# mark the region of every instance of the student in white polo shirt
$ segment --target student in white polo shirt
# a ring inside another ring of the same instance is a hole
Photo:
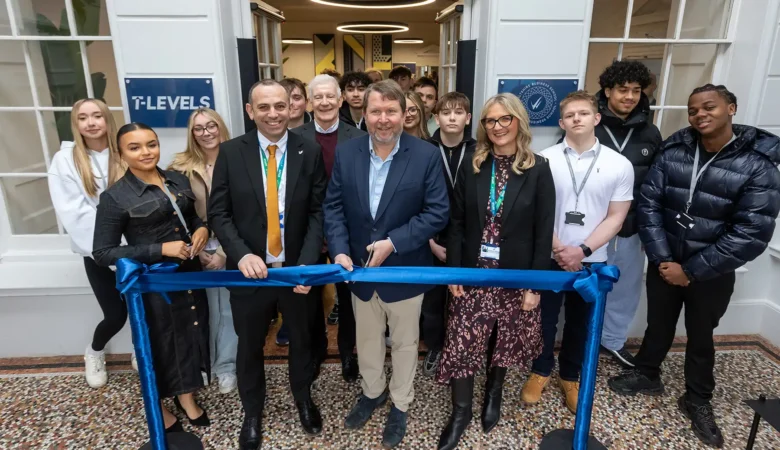
[[[554,180],[556,195],[555,224],[551,270],[579,271],[584,265],[607,262],[607,244],[620,230],[633,198],[633,168],[628,159],[599,142],[593,130],[600,120],[596,98],[584,91],[576,91],[564,98],[560,105],[561,117],[559,123],[567,135],[562,142],[542,151],[541,155],[548,159]],[[532,365],[532,373],[522,389],[521,398],[532,405],[540,400],[543,388],[548,384],[555,361],[553,352],[560,309],[565,299],[565,321],[562,345],[559,357],[559,385],[565,397],[567,406],[572,413],[576,412],[580,375],[587,332],[587,322],[591,306],[576,292],[557,292],[544,291],[541,298],[542,312],[543,352]]]

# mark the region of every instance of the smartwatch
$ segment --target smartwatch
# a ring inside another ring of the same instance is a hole
[[[592,251],[588,246],[583,243],[579,246],[583,251],[585,257],[589,257],[592,255]]]

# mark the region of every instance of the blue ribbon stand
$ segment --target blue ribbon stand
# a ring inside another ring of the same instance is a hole
[[[152,448],[156,450],[167,450],[167,446],[142,298],[142,293],[155,292],[160,293],[217,287],[275,287],[314,286],[345,282],[401,283],[440,285],[491,286],[507,288],[578,292],[586,302],[594,304],[589,324],[578,404],[573,449],[586,450],[590,425],[601,331],[606,295],[620,276],[617,266],[597,264],[577,272],[544,271],[437,267],[388,267],[362,268],[357,266],[350,272],[335,264],[291,267],[269,269],[266,279],[247,279],[238,271],[218,271],[175,273],[180,265],[168,262],[148,265],[129,259],[120,259],[117,264],[117,289],[123,294],[128,306],[128,310]]]

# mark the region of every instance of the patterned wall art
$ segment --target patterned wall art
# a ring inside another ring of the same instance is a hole
[[[386,78],[392,68],[392,36],[388,34],[374,34],[372,37],[372,66],[377,69],[383,72]]]
[[[365,35],[361,34],[344,34],[343,39],[344,72],[355,71],[365,71],[365,44],[366,42]]]
[[[320,74],[323,70],[327,69],[336,70],[335,54],[335,34],[314,34],[314,52],[315,74]]]

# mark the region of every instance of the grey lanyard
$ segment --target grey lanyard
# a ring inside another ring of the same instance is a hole
[[[629,131],[621,146],[617,141],[614,135],[610,129],[605,124],[604,127],[611,139],[615,146],[615,149],[619,151],[622,154],[632,135],[634,131],[634,128],[629,129]]]
[[[180,209],[174,197],[170,191],[167,186],[163,178],[162,187],[165,192],[166,196],[171,203],[181,223],[185,230],[187,236],[191,236],[188,227]]]
[[[571,175],[573,188],[576,196],[575,205],[574,211],[577,212],[578,203],[580,194],[582,192],[592,170],[595,165],[597,160],[600,155],[601,145],[599,144],[595,151],[595,155],[585,175],[580,184],[579,189],[577,186],[575,174],[568,155],[564,147],[564,155]]]
[[[95,157],[90,152],[90,158],[96,167],[101,180],[101,186],[102,190],[108,189],[107,188],[108,181],[107,179],[101,168],[99,163]],[[108,150],[103,150],[106,151],[110,151]]]
[[[442,145],[443,144],[439,144],[440,151],[446,168],[447,175],[450,181],[450,185],[454,188],[457,180],[457,172],[459,169],[464,158],[465,151],[466,147],[466,143],[462,143],[461,152],[458,163],[456,169],[455,175],[454,177],[450,169],[449,160]]]
[[[722,150],[736,139],[736,135],[732,135],[731,139],[706,163],[703,165],[701,169],[698,168],[700,156],[700,152],[699,143],[697,142],[696,150],[694,158],[688,201],[687,200],[685,213],[687,214],[692,204],[693,197],[695,192],[695,188],[700,178],[708,167],[717,157]]]

